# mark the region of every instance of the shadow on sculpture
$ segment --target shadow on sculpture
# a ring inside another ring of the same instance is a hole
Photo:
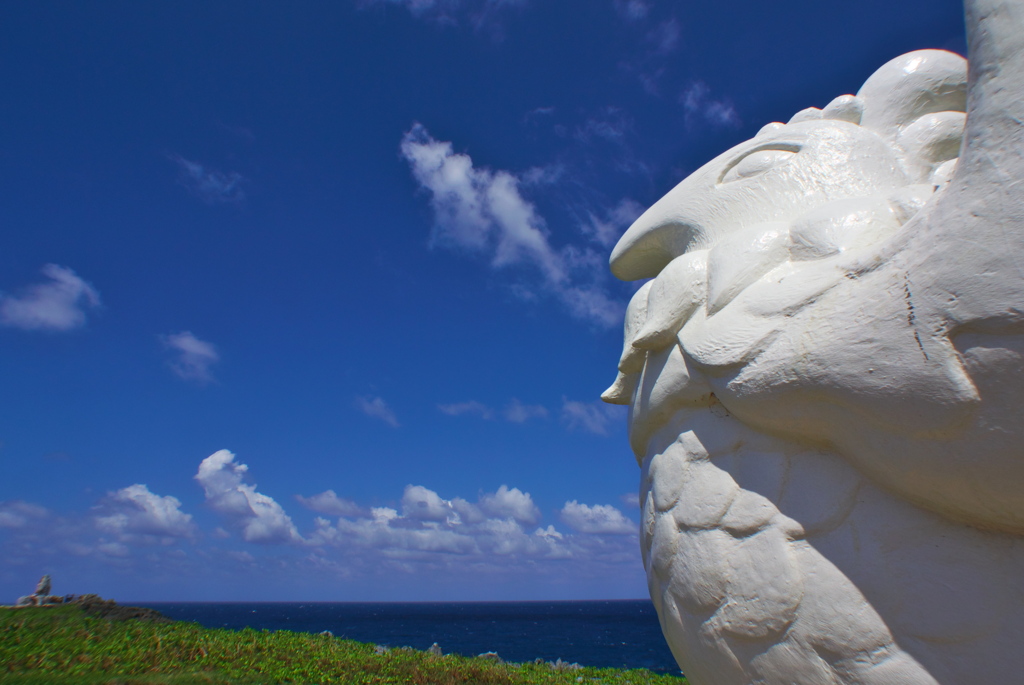
[[[627,311],[619,376],[602,398],[630,406],[630,443],[641,465],[641,545],[650,588],[668,643],[693,684],[915,685],[1020,682],[1024,664],[1018,645],[1024,628],[1024,227],[1024,1],[967,0],[970,64],[951,52],[919,50],[880,67],[857,92],[773,125],[699,169],[641,216],[612,251],[611,270],[623,280],[654,278],[637,291]]]

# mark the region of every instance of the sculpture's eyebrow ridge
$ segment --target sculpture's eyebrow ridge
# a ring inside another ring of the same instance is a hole
[[[740,154],[726,165],[721,172],[717,180],[717,184],[722,184],[728,173],[746,158],[759,152],[772,151],[781,151],[795,153],[799,153],[803,147],[801,143],[779,140],[775,141],[766,141]]]

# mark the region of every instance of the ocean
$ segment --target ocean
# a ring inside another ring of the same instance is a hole
[[[317,633],[327,630],[339,637],[394,647],[408,646],[426,650],[436,641],[444,652],[472,656],[493,650],[506,661],[523,662],[539,658],[548,661],[561,660],[595,667],[646,668],[660,673],[680,673],[663,637],[652,603],[646,600],[614,601],[415,603],[145,603],[137,605],[155,608],[173,620],[193,621],[211,628],[286,630]]]

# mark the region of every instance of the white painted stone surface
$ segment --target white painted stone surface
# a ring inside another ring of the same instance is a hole
[[[946,51],[920,51],[896,58],[879,69],[857,92],[773,125],[694,172],[637,220],[612,252],[611,269],[622,280],[655,279],[637,291],[627,313],[620,373],[603,399],[630,406],[630,443],[641,465],[642,553],[652,595],[672,651],[694,685],[896,685],[1024,684],[1024,363],[1024,0],[966,0],[970,63]]]

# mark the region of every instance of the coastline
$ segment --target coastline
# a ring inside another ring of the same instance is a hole
[[[51,605],[48,612],[32,611],[41,607],[0,608],[0,678],[5,682],[79,683],[84,682],[145,682],[159,675],[163,682],[269,683],[274,682],[313,683],[487,683],[517,685],[592,682],[623,684],[684,685],[686,679],[639,669],[594,668],[563,662],[507,663],[492,655],[470,657],[440,654],[440,649],[387,648],[323,634],[245,629],[204,628],[195,623],[172,621],[144,608],[122,607],[151,613],[147,617],[105,618],[89,615],[80,605]]]

